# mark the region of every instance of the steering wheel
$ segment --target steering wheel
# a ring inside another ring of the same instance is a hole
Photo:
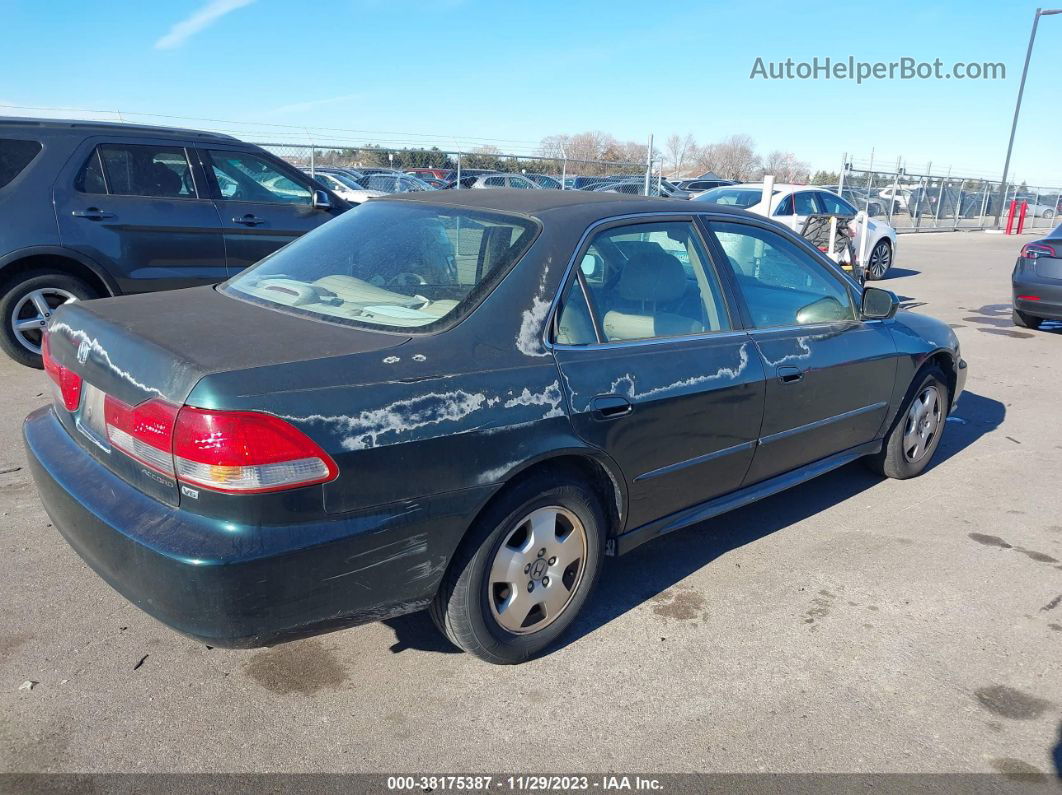
[[[391,287],[413,287],[425,285],[427,284],[426,280],[418,274],[410,272],[403,272],[393,277],[387,285]]]

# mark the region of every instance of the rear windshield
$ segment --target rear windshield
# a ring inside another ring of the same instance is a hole
[[[466,315],[525,252],[538,228],[527,218],[396,201],[372,200],[353,209],[300,238],[224,284],[221,290],[262,303],[333,321],[391,330],[431,332],[446,327]]]
[[[763,189],[757,189],[726,187],[717,187],[702,194],[698,199],[704,201],[725,205],[747,208],[759,204],[763,197]]]
[[[12,182],[29,164],[42,149],[42,145],[39,141],[10,139],[0,139],[0,190]]]

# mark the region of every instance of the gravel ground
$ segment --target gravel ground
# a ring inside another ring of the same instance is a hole
[[[609,561],[600,589],[562,647],[522,667],[492,667],[453,650],[437,636],[425,613],[261,650],[210,650],[167,629],[119,597],[80,561],[49,524],[27,472],[20,436],[21,418],[46,399],[43,374],[0,362],[0,771],[209,771],[528,772],[619,771],[954,772],[1054,773],[1062,767],[1062,537],[1060,385],[1062,378],[1062,324],[1035,333],[1011,327],[1008,275],[1021,240],[976,232],[901,237],[897,272],[884,285],[955,327],[970,365],[967,389],[931,470],[913,482],[881,481],[858,464]]]

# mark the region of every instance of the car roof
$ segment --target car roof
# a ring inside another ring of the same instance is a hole
[[[617,193],[602,193],[574,190],[547,190],[501,189],[486,190],[454,190],[395,195],[388,200],[456,206],[489,211],[517,213],[534,216],[557,215],[579,209],[580,221],[601,219],[628,214],[672,212],[683,215],[705,211],[704,207],[690,204],[689,200],[639,196]],[[748,215],[745,211],[712,204],[712,211],[738,215]]]
[[[109,132],[148,137],[168,137],[197,138],[208,140],[239,141],[236,137],[223,134],[183,128],[113,122],[0,116],[0,128],[35,128],[42,131],[52,130],[58,132],[81,131],[89,133]]]

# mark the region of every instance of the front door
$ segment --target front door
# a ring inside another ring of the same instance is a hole
[[[876,439],[891,399],[897,361],[896,346],[884,321],[861,321],[852,284],[799,243],[761,225],[748,222],[712,221],[709,226],[721,259],[730,263],[730,273],[742,301],[742,311],[766,372],[766,403],[758,449],[746,482],[750,484]]]
[[[174,141],[108,138],[88,140],[61,172],[52,190],[62,245],[82,253],[106,268],[114,277],[123,294],[178,288],[223,281],[228,277],[221,226],[203,176],[194,161],[193,151]]]
[[[569,285],[557,316],[554,349],[576,432],[589,443],[608,453],[622,467],[629,493],[628,529],[738,488],[751,461],[763,413],[764,370],[752,339],[734,323],[718,275],[706,256],[704,244],[691,219],[636,222],[626,221],[604,228],[592,238]]]
[[[341,212],[343,208],[318,209],[313,206],[313,191],[319,188],[308,175],[264,155],[221,146],[201,151],[203,166],[214,185],[217,209],[224,232],[224,241],[229,268],[234,274],[248,267],[289,242],[320,225]]]

